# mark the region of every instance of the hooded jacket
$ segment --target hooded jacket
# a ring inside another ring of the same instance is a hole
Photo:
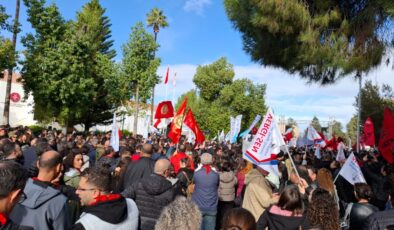
[[[234,173],[235,172],[229,171],[231,172],[220,172],[219,174],[220,178],[219,191],[219,200],[224,201],[234,201],[235,197],[236,187],[237,183],[237,179]]]
[[[67,199],[60,191],[53,188],[44,182],[28,179],[24,191],[27,198],[21,203],[16,205],[12,211],[10,217],[14,222],[22,225],[31,226],[35,229],[44,230],[57,230],[70,229],[71,224],[68,215]]]
[[[259,229],[264,229],[267,227],[271,230],[292,230],[305,229],[309,229],[309,224],[308,219],[304,216],[294,216],[288,211],[281,211],[285,214],[274,213],[270,211],[272,211],[272,205],[270,208],[266,209],[266,211],[262,214],[258,220],[256,229],[261,230]],[[276,207],[275,205],[276,209],[280,209],[277,205]]]
[[[174,200],[175,188],[173,184],[163,176],[155,174],[152,174],[148,177],[143,179],[136,185],[129,187],[127,194],[123,194],[130,198],[132,198],[136,203],[139,211],[141,223],[140,228],[144,230],[154,229],[155,224],[161,213],[162,209]]]
[[[73,228],[73,230],[104,230],[108,229],[115,230],[136,230],[138,226],[138,210],[136,205],[134,201],[130,199],[126,199],[122,197],[121,199],[100,203],[95,205],[86,207],[80,218],[76,223]]]
[[[272,189],[269,183],[263,175],[256,169],[252,169],[245,177],[245,182],[246,188],[242,206],[244,208],[251,212],[257,221],[262,213],[271,205],[278,201],[272,198]]]

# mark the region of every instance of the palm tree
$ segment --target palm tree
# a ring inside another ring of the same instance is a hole
[[[170,25],[167,23],[166,17],[163,13],[163,11],[155,7],[147,14],[147,24],[149,27],[153,27],[155,42],[157,42],[157,35],[160,29],[160,28],[164,28]],[[154,104],[154,90],[155,86],[153,86],[152,93],[151,112],[150,123],[152,126],[153,122]]]

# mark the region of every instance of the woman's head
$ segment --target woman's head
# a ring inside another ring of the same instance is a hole
[[[253,215],[247,210],[243,208],[234,208],[226,212],[222,220],[222,230],[255,230],[256,228],[256,221]]]
[[[323,169],[319,169],[317,175],[316,180],[321,188],[322,188],[333,194],[334,190],[335,190],[333,181],[331,172],[327,169],[325,168],[321,168]]]
[[[369,185],[365,183],[355,183],[354,187],[356,199],[358,200],[363,199],[368,200],[373,197],[373,193]]]
[[[308,208],[307,215],[309,221],[312,226],[321,226],[323,230],[340,230],[339,223],[339,212],[334,210],[337,205],[332,195],[326,190],[321,188],[318,188],[313,191],[309,204]]]
[[[185,157],[181,159],[180,162],[180,167],[183,168],[190,168],[190,161],[189,157]]]
[[[73,168],[78,169],[78,170],[82,168],[84,162],[83,161],[83,156],[81,152],[76,149],[74,150],[72,150],[66,157],[64,161],[64,164],[67,170],[71,168]]]
[[[299,215],[303,213],[304,205],[303,207],[303,202],[301,197],[301,193],[299,191],[297,186],[293,185],[290,185],[285,187],[281,194],[278,202],[278,206],[283,210],[291,211],[292,212],[297,215]]]

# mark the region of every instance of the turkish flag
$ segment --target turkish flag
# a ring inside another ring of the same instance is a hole
[[[184,124],[186,125],[192,130],[196,137],[196,143],[203,143],[205,139],[205,137],[204,135],[199,128],[196,122],[191,109],[189,109],[187,114],[185,117]]]
[[[364,127],[364,133],[363,137],[364,141],[364,144],[370,146],[374,146],[375,144],[374,127],[373,123],[370,117],[369,116],[365,122]]]
[[[173,121],[172,121],[170,130],[168,134],[168,136],[172,141],[174,143],[178,143],[181,136],[181,129],[185,113],[186,112],[187,98],[185,98],[182,104],[175,115]]]
[[[169,75],[169,67],[167,67],[167,69],[165,79],[164,84],[167,84],[168,83]]]
[[[383,125],[379,142],[379,150],[384,158],[391,164],[393,164],[394,162],[392,151],[392,150],[394,146],[394,119],[392,114],[389,108],[385,108],[384,112]]]

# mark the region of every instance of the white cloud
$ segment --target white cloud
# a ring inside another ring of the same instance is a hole
[[[297,120],[310,121],[315,114],[321,121],[326,121],[333,119],[340,121],[344,127],[356,111],[353,105],[356,96],[358,92],[358,83],[353,78],[349,77],[342,79],[335,84],[324,87],[314,84],[307,85],[306,81],[301,79],[297,76],[293,76],[281,70],[272,68],[267,68],[255,65],[249,65],[247,66],[234,66],[235,74],[235,79],[246,78],[251,79],[253,82],[267,85],[266,97],[266,104],[272,107],[277,115],[287,118],[291,117]],[[167,99],[171,100],[173,92],[172,81],[174,71],[177,71],[177,82],[174,94],[175,99],[182,94],[195,87],[192,80],[196,70],[197,65],[181,64],[179,65],[170,65],[170,80],[167,92]],[[380,85],[384,83],[394,86],[393,70],[389,67],[383,65],[379,69],[375,70],[362,79],[364,83],[366,79]],[[165,99],[165,86],[161,84],[156,87],[157,102]],[[164,77],[167,66],[163,66],[158,69],[158,74]]]
[[[187,0],[184,5],[183,9],[187,12],[194,12],[198,14],[199,15],[203,15],[205,7],[206,7],[212,4],[211,0]]]

